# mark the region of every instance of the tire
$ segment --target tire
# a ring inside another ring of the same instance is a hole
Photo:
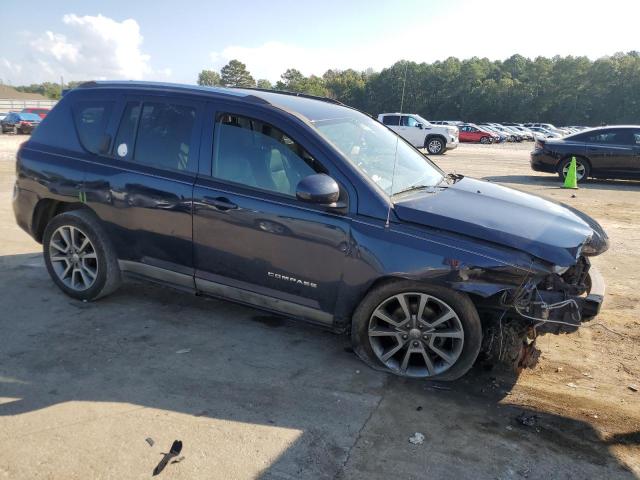
[[[17,126],[14,126],[13,129],[13,133],[14,135],[18,135],[19,131]]]
[[[490,138],[486,136],[482,136],[484,137],[481,137],[480,142],[482,144],[487,144],[491,143],[490,140]]]
[[[577,173],[576,178],[578,183],[582,182],[587,180],[590,174],[590,170],[591,168],[589,163],[585,158],[575,156],[576,160]],[[564,181],[566,177],[566,172],[571,162],[572,157],[567,157],[559,163],[557,171],[559,176],[562,181]]]
[[[446,147],[446,143],[442,138],[438,137],[432,137],[426,139],[425,143],[425,147],[430,155],[439,155],[444,153]]]
[[[45,229],[43,239],[43,250],[46,267],[53,281],[65,294],[76,299],[89,301],[99,299],[115,291],[121,283],[121,274],[115,252],[106,234],[93,213],[88,210],[75,210],[57,215],[50,221]]]
[[[468,296],[447,288],[411,281],[400,280],[384,284],[368,293],[356,309],[352,318],[351,339],[354,351],[367,364],[375,369],[405,377],[450,381],[461,377],[472,367],[479,353],[482,341],[482,330],[478,312]],[[412,315],[408,321],[405,316],[399,297],[403,297]],[[425,297],[422,320],[418,319],[418,311]],[[381,318],[378,312],[383,312],[387,319],[397,323],[396,327]],[[457,338],[443,338],[442,335],[457,336]],[[450,318],[444,321],[439,320],[452,314]],[[438,324],[431,326],[428,320],[435,324],[438,319]]]

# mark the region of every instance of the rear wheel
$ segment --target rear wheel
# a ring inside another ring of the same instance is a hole
[[[428,152],[433,155],[438,155],[444,153],[446,145],[443,139],[436,137],[428,138],[426,142],[426,148]]]
[[[374,368],[393,373],[400,376],[441,380],[454,380],[465,374],[476,360],[482,341],[481,324],[477,311],[468,296],[449,289],[408,281],[398,281],[381,286],[368,294],[357,308],[352,321],[352,342],[355,350],[362,360]]]
[[[578,183],[585,180],[589,177],[590,171],[590,166],[588,162],[584,159],[580,157],[576,157],[576,179]],[[572,158],[573,157],[568,157],[563,160],[559,165],[558,170],[558,174],[561,180],[564,181],[568,173]]]
[[[107,236],[92,213],[85,210],[74,210],[56,216],[50,221],[45,230],[43,238],[43,252],[48,272],[56,285],[67,295],[80,300],[94,300],[107,295],[116,290],[120,283],[121,277],[116,255]]]

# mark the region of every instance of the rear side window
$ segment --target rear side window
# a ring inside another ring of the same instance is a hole
[[[135,161],[141,163],[161,168],[185,171],[196,171],[195,167],[190,160],[193,156],[190,151],[192,134],[196,116],[195,108],[188,106],[160,103],[144,103],[135,147]]]
[[[383,117],[383,123],[386,125],[396,125],[396,126],[400,124],[400,117],[397,115],[388,115]]]
[[[75,104],[73,110],[75,127],[78,133],[79,139],[83,147],[90,152],[98,154],[104,139],[103,137],[113,109],[113,102],[103,101],[82,101]]]
[[[183,171],[195,171],[196,167],[192,152],[190,152],[193,130],[196,118],[196,111],[194,107],[169,103],[153,102],[146,102],[142,104],[135,102],[129,102],[125,109],[114,144],[114,153],[116,157],[159,168]]]

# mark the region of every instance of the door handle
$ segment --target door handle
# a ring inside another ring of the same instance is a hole
[[[205,196],[203,199],[203,203],[211,206],[220,211],[225,211],[239,208],[238,206],[224,197],[214,197],[216,198]]]

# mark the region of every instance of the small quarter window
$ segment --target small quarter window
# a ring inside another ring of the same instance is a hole
[[[83,147],[90,152],[97,154],[103,142],[103,137],[113,109],[113,102],[101,101],[81,101],[74,105],[74,122],[78,133],[79,139]]]

